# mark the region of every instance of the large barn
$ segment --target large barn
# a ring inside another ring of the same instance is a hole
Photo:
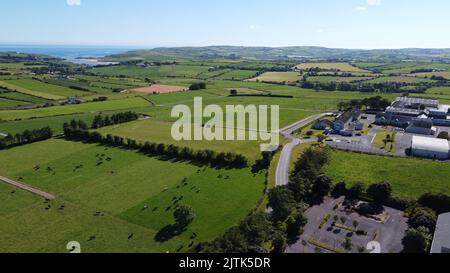
[[[449,143],[447,140],[428,137],[413,136],[412,140],[411,151],[412,155],[414,156],[434,159],[445,160],[449,158],[449,154],[450,148]]]

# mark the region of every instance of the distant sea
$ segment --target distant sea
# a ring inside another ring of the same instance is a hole
[[[43,54],[61,58],[93,57],[103,57],[109,55],[121,53],[134,49],[132,48],[118,47],[82,46],[64,46],[42,45],[0,45],[0,51],[11,51],[24,53]]]
[[[60,58],[65,59],[71,62],[92,64],[96,60],[88,60],[94,58],[99,58],[114,54],[124,53],[131,50],[135,50],[137,48],[113,47],[89,46],[64,46],[42,45],[0,45],[0,52],[10,51],[15,52],[37,54],[42,54]],[[86,59],[78,59],[80,58],[88,58]]]

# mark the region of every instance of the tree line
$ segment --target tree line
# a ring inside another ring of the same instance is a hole
[[[169,159],[186,160],[210,165],[216,167],[221,167],[244,168],[248,166],[248,159],[244,156],[239,154],[228,152],[229,153],[220,152],[220,153],[210,150],[200,150],[196,151],[187,147],[180,147],[170,144],[171,145],[160,143],[146,142],[143,144],[135,140],[109,134],[105,136],[95,131],[89,132],[84,122],[72,120],[70,123],[66,123],[63,125],[64,135],[67,140],[82,141],[90,143],[97,143],[127,149],[136,150],[146,155],[153,156],[160,156]]]
[[[26,130],[21,133],[18,133],[14,135],[8,134],[3,138],[0,137],[0,150],[13,147],[27,144],[45,140],[50,139],[53,135],[53,131],[49,126],[40,129]]]
[[[366,98],[361,100],[357,99],[353,99],[349,101],[342,101],[338,103],[338,109],[342,111],[344,110],[353,109],[361,109],[364,107],[368,110],[382,111],[386,110],[387,107],[391,105],[391,101],[380,96],[376,96],[374,97]]]
[[[136,120],[140,117],[137,113],[130,111],[127,112],[123,112],[114,114],[110,116],[108,115],[103,115],[99,114],[95,116],[91,126],[91,128],[96,129],[107,126],[119,124]]]
[[[300,81],[298,85],[302,88],[308,89],[312,89],[324,91],[350,91],[355,92],[376,93],[400,93],[406,91],[412,93],[425,93],[426,89],[430,86],[432,86],[432,84],[416,86],[412,89],[405,90],[404,88],[413,84],[396,82],[374,83],[365,83],[329,82],[316,82]]]

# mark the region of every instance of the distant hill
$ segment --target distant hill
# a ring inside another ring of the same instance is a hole
[[[107,57],[108,60],[117,60],[121,61],[132,60],[137,60],[158,61],[170,59],[243,59],[274,60],[290,60],[313,59],[344,59],[351,60],[383,62],[404,61],[428,61],[450,62],[450,49],[387,49],[371,50],[349,49],[341,49],[318,47],[251,47],[229,46],[210,46],[206,47],[172,47],[156,48],[148,50],[140,50],[127,52],[122,54],[112,55]]]

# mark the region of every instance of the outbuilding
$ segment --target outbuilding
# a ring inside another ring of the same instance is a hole
[[[428,137],[413,136],[412,140],[411,151],[412,155],[418,157],[430,158],[433,159],[446,160],[449,158],[449,154],[450,148],[449,143],[447,140]]]
[[[430,135],[434,134],[433,122],[429,119],[415,119],[411,124],[411,125],[406,128],[406,133],[419,134],[426,135]]]
[[[440,215],[439,215],[437,224],[431,249],[431,253],[450,253],[450,213],[445,213]]]

